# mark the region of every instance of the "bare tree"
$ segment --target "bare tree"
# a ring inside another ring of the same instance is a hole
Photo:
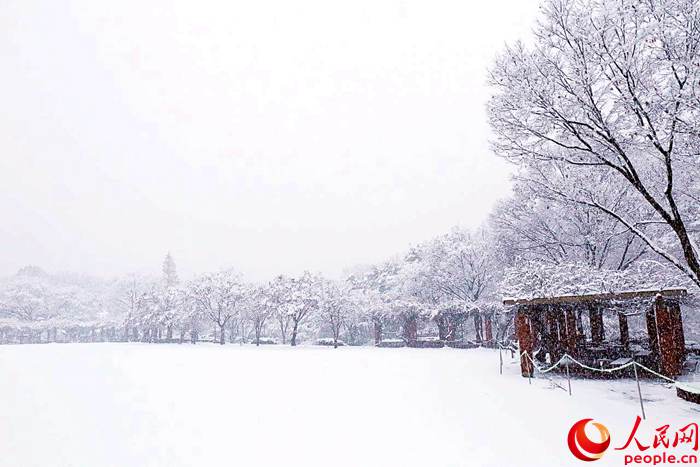
[[[239,311],[238,307],[243,297],[243,285],[238,276],[230,272],[221,272],[214,274],[206,275],[194,283],[191,292],[192,297],[196,300],[203,311],[204,315],[219,328],[219,343],[223,345],[225,342],[225,329],[227,324],[232,318]]]
[[[137,341],[139,339],[138,330],[139,311],[142,309],[142,302],[144,299],[144,285],[145,279],[132,275],[120,284],[120,291],[118,299],[119,304],[125,311],[126,316],[124,322],[124,340],[128,341],[132,339]]]
[[[270,299],[269,292],[269,287],[259,287],[252,290],[249,295],[249,298],[246,304],[246,315],[253,328],[256,346],[260,346],[260,342],[267,320],[275,313],[275,305],[274,301]]]
[[[293,283],[291,279],[281,274],[268,284],[267,289],[268,299],[274,308],[274,317],[277,323],[280,334],[282,340],[282,344],[286,344],[290,326],[292,322],[292,317],[290,311],[290,303],[293,292]]]
[[[509,265],[517,259],[536,260],[554,264],[581,262],[598,269],[616,269],[623,270],[649,253],[649,247],[625,226],[601,211],[592,207],[568,201],[524,180],[518,179],[513,188],[514,196],[499,203],[491,215],[490,224],[493,228],[495,248]],[[616,186],[608,177],[598,183],[597,193],[600,199],[605,199],[606,204],[635,217],[636,212],[635,201],[629,195],[631,188]]]
[[[337,284],[329,281],[324,281],[321,285],[321,290],[319,304],[319,314],[322,322],[330,328],[332,335],[334,348],[338,347],[340,332],[346,322],[346,318],[350,307],[349,297],[348,295],[349,291],[342,288]]]
[[[297,337],[300,325],[309,317],[309,315],[317,310],[319,299],[318,278],[313,276],[310,273],[306,272],[300,277],[292,280],[292,286],[291,297],[289,302],[290,306],[289,314],[292,321],[292,328],[291,345],[296,347],[297,341]]]
[[[496,92],[489,104],[490,123],[497,137],[494,145],[497,153],[526,168],[523,175],[550,192],[567,200],[594,208],[612,217],[636,235],[654,251],[700,285],[700,254],[689,221],[698,191],[696,182],[700,169],[700,79],[700,13],[696,0],[648,0],[633,2],[614,0],[603,2],[572,0],[547,0],[531,49],[519,44],[505,50],[492,69],[491,83]],[[598,178],[602,172],[613,174],[616,185],[632,187],[638,202],[649,208],[650,218],[639,221],[599,197],[594,185],[587,184],[587,178]],[[554,180],[547,176],[558,170],[565,176]]]

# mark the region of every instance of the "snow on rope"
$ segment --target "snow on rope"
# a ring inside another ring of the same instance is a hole
[[[630,362],[614,368],[596,368],[585,364],[565,353],[559,360],[547,368],[540,367],[532,358],[526,350],[519,354],[521,359],[524,355],[529,359],[533,366],[539,373],[544,374],[548,373],[559,367],[563,363],[569,361],[587,370],[602,373],[611,373],[623,370],[630,367],[635,366],[671,383],[677,384],[678,382],[647,367],[635,361]],[[511,347],[504,347],[499,344],[499,347],[504,350],[515,350]]]

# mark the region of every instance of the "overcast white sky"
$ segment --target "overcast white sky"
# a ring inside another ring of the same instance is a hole
[[[111,275],[134,271],[159,273],[162,257],[170,249],[183,276],[233,266],[254,279],[308,269],[333,274],[355,264],[379,261],[457,225],[476,226],[485,219],[495,200],[508,194],[508,167],[489,153],[485,112],[487,67],[505,43],[527,35],[537,13],[537,0],[445,1],[259,1],[189,2],[5,0],[0,3],[0,187],[0,274],[9,274],[29,263],[48,269]]]

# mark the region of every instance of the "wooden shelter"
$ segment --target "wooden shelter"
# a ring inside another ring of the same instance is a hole
[[[591,366],[598,368],[612,367],[626,359],[633,359],[669,377],[674,377],[680,374],[685,357],[685,344],[680,305],[680,301],[687,293],[685,289],[665,289],[609,293],[559,296],[527,299],[506,299],[503,304],[516,307],[515,330],[521,353],[526,352],[530,358],[543,360],[548,353],[551,361],[556,361],[565,353]],[[647,342],[631,344],[627,316],[643,314],[646,321]],[[607,341],[603,316],[604,311],[616,314],[619,333],[619,342]],[[533,372],[532,362],[523,355],[521,359],[521,371],[523,376],[531,376]],[[588,329],[584,329],[583,320],[585,313],[588,318]]]

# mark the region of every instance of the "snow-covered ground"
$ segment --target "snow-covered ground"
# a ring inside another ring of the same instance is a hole
[[[623,444],[639,411],[634,381],[573,381],[573,397],[542,378],[529,383],[519,375],[518,364],[507,355],[503,376],[498,373],[498,351],[488,350],[344,348],[216,345],[82,344],[0,346],[0,465],[9,467],[52,466],[100,467],[109,466],[343,466],[536,466],[585,465],[571,456],[566,444],[567,431],[580,418],[593,418],[610,428],[613,447]],[[642,383],[648,418],[639,439],[649,441],[654,428],[669,422],[675,428],[698,419],[698,407],[677,398],[668,386],[648,381]],[[597,465],[623,465],[622,453],[611,449]]]

